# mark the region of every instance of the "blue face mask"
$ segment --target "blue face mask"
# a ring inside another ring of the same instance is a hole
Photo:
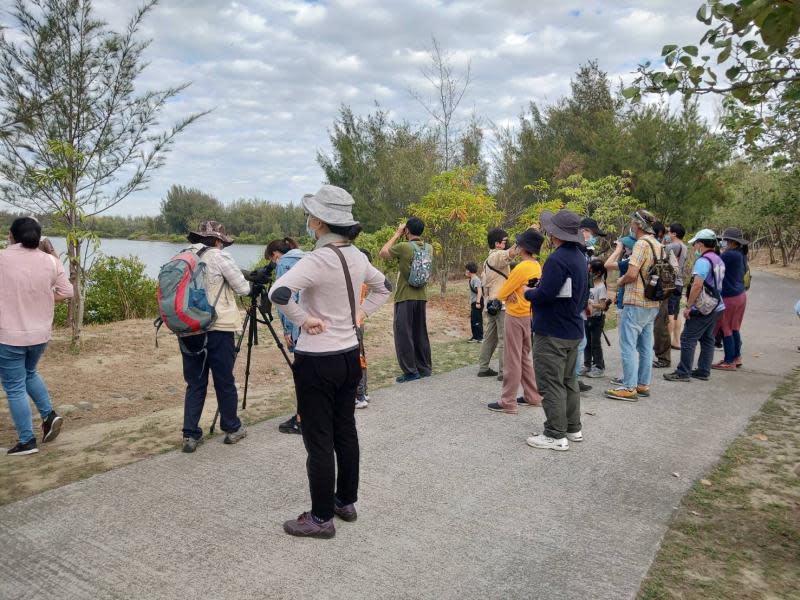
[[[597,241],[597,237],[593,236],[586,240],[585,245],[588,247],[594,247]]]
[[[666,244],[667,244],[671,243],[672,239],[671,235],[669,234],[665,234],[663,239],[663,243]]]
[[[696,257],[698,258],[702,256],[702,254],[699,250],[695,250],[694,252],[695,256]]]
[[[307,233],[311,239],[315,240],[316,238],[316,232],[309,225],[311,216],[307,217],[306,228]]]

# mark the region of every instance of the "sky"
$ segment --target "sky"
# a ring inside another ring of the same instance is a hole
[[[630,81],[637,64],[646,60],[657,62],[662,45],[697,43],[705,28],[694,16],[701,0],[574,1],[516,0],[342,0],[320,1],[284,0],[162,0],[144,23],[142,36],[153,40],[145,55],[150,63],[138,82],[139,89],[157,89],[191,81],[191,86],[166,107],[161,120],[164,127],[190,113],[214,109],[178,138],[163,168],[156,172],[148,188],[129,197],[110,214],[156,214],[168,188],[174,184],[199,188],[226,203],[239,198],[257,198],[280,202],[297,202],[304,193],[316,191],[325,178],[316,161],[317,151],[330,151],[328,133],[342,104],[350,105],[357,114],[365,114],[379,103],[394,119],[425,123],[425,112],[408,90],[431,93],[419,70],[428,63],[432,35],[447,50],[458,68],[471,63],[472,80],[457,118],[464,123],[474,112],[483,124],[514,125],[529,102],[551,103],[569,92],[569,83],[579,64],[596,58],[613,83]],[[94,0],[95,12],[115,30],[122,30],[138,3],[133,0]],[[3,23],[8,23],[9,0],[1,0]]]

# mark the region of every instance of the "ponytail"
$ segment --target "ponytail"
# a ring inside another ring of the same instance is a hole
[[[354,241],[363,230],[363,227],[358,223],[351,226],[342,226],[332,225],[328,224],[328,228],[332,233],[346,237],[350,241]]]

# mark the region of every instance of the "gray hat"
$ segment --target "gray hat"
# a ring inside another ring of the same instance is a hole
[[[307,212],[321,221],[329,225],[340,226],[352,226],[358,223],[353,217],[352,210],[355,201],[348,192],[341,188],[331,185],[323,185],[314,195],[306,194],[302,199],[302,205]]]
[[[742,231],[738,228],[731,227],[725,229],[721,236],[722,240],[730,240],[734,241],[743,246],[747,246],[751,243],[745,239],[744,239]]]
[[[574,242],[584,246],[585,242],[583,235],[580,231],[581,218],[575,213],[566,209],[562,209],[558,213],[554,214],[550,211],[543,211],[540,216],[540,223],[545,232],[564,242]]]

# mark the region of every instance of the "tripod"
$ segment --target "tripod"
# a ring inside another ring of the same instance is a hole
[[[247,397],[250,373],[252,347],[258,344],[258,337],[257,324],[261,323],[267,326],[277,347],[281,352],[291,370],[292,362],[284,346],[272,324],[274,318],[271,311],[272,305],[268,295],[268,288],[259,284],[254,284],[249,296],[250,300],[243,326],[242,333],[238,340],[235,350],[238,356],[246,333],[247,337],[247,351],[245,373],[245,382],[242,406],[242,410],[246,409]],[[218,407],[208,433],[213,434],[219,414],[219,407]]]

